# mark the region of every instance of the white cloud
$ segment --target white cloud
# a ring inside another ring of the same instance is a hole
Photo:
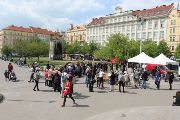
[[[82,0],[17,0],[12,2],[11,0],[0,0],[0,6],[1,10],[0,13],[2,20],[6,17],[7,18],[14,20],[14,22],[18,20],[20,18],[11,18],[11,16],[21,16],[21,21],[28,19],[34,20],[34,22],[41,23],[41,26],[39,27],[48,27],[49,29],[53,29],[53,30],[58,28],[60,29],[64,29],[71,23],[77,23],[70,17],[75,16],[77,19],[79,14],[84,14],[89,11],[94,12],[95,12],[103,8],[104,7],[103,4],[102,4],[95,0],[86,0],[88,1]],[[4,23],[6,22],[5,20]],[[29,24],[31,23],[26,23]]]
[[[169,4],[176,2],[176,0],[119,0],[120,4],[118,5],[120,6],[124,9],[122,10],[135,10],[140,9],[138,10],[142,9],[155,7],[160,5]]]

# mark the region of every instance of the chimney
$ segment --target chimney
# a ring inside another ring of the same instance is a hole
[[[118,14],[116,13],[121,13],[122,12],[122,8],[119,6],[118,5],[115,9],[115,13]]]
[[[72,31],[73,28],[73,24],[70,24],[70,28]]]

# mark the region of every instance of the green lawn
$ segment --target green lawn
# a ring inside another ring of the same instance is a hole
[[[48,60],[50,59],[47,57],[41,57],[39,58],[39,62],[38,62],[38,58],[36,57],[31,57],[33,58],[28,59],[30,58],[26,58],[26,60],[27,64],[31,65],[32,63],[37,62],[40,64],[40,66],[43,66],[47,64],[48,62],[49,61],[49,63],[55,65],[57,67],[61,66],[59,65],[64,65],[69,62],[74,62],[75,63],[80,62],[76,60],[70,61],[62,60]],[[13,60],[14,62],[18,60],[20,58],[18,57],[13,57]],[[84,62],[88,62],[90,61],[86,61]],[[23,59],[24,61],[24,58]]]

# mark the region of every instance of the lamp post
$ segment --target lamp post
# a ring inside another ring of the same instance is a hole
[[[141,25],[141,33],[140,46],[140,54],[142,51],[142,37],[143,29],[143,25],[146,21],[146,19],[142,18],[138,18],[138,21]]]

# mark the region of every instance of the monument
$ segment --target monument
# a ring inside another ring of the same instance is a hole
[[[52,40],[54,41],[50,41],[50,46],[49,55],[49,59],[52,60],[62,60],[63,56],[63,50],[62,41],[56,40]]]

